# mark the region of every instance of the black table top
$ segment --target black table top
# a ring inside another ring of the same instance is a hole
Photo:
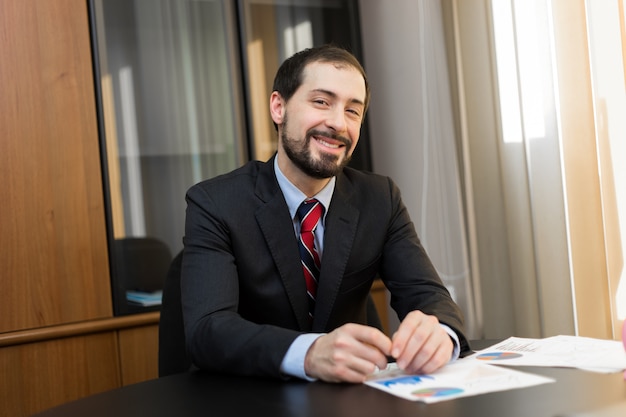
[[[181,374],[140,383],[95,395],[54,408],[37,415],[41,417],[70,416],[110,417],[167,416],[248,416],[252,415],[277,417],[290,416],[350,417],[385,416],[492,416],[523,417],[562,416],[595,409],[626,400],[626,384],[621,373],[606,375],[571,369],[523,368],[527,370],[556,378],[556,383],[462,398],[429,405],[403,399],[361,384],[331,384],[320,382],[280,381],[230,376],[212,375],[201,372]]]
[[[409,401],[362,384],[332,384],[320,382],[284,381],[194,372],[147,381],[92,396],[53,408],[37,415],[39,417],[76,416],[105,417],[172,416],[246,416],[291,417],[295,416],[320,417],[340,417],[449,416],[516,417],[569,416],[626,401],[626,384],[622,373],[601,374],[575,369],[528,367],[515,367],[517,369],[548,376],[557,379],[556,383],[473,396],[431,404]]]

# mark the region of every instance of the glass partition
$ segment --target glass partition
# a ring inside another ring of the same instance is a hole
[[[145,310],[145,305],[159,304],[159,293],[170,261],[182,247],[186,190],[195,183],[235,168],[248,159],[242,98],[235,10],[230,0],[93,0],[92,5],[92,23],[101,120],[102,150],[110,236],[110,254],[116,315]],[[135,300],[131,291],[140,291],[143,298]]]

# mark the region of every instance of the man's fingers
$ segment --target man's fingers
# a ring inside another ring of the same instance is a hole
[[[383,368],[387,366],[387,357],[390,353],[391,345],[391,340],[383,333],[379,330],[373,327],[355,324],[347,324],[341,328],[341,334],[346,335],[348,339],[355,342],[351,347],[351,355],[355,361],[353,365],[356,369],[363,370],[367,374],[372,374],[374,367]]]
[[[410,312],[400,325],[397,332],[393,335],[391,352],[400,368],[410,373],[432,373],[448,362],[452,354],[453,344],[449,336],[441,326],[435,316],[426,315],[419,311]]]
[[[392,341],[391,355],[398,360],[404,358],[412,357],[415,352],[420,348],[428,336],[428,326],[438,325],[437,319],[433,316],[428,316],[419,311],[413,311],[407,315],[400,325],[397,331],[393,336]]]
[[[376,367],[383,368],[387,365],[386,355],[390,352],[391,340],[377,329],[363,325],[347,324],[317,339],[311,347],[305,358],[305,369],[308,375],[330,382],[362,382],[369,375],[375,371]]]

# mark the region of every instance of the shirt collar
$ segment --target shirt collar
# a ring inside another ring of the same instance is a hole
[[[299,190],[296,186],[292,184],[282,172],[278,166],[277,157],[274,157],[274,169],[277,180],[289,209],[292,220],[296,216],[296,212],[301,203],[308,197]],[[336,177],[332,177],[326,186],[314,196],[324,207],[324,215],[322,221],[324,221],[329,208],[336,181]]]

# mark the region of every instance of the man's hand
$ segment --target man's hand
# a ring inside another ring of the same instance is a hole
[[[383,370],[387,365],[387,357],[391,351],[392,342],[386,335],[376,328],[357,324],[346,324],[325,335],[318,338],[310,348],[305,357],[305,372],[311,377],[330,382],[349,382],[358,383],[362,382],[378,368]]]
[[[391,356],[396,359],[398,367],[409,373],[427,374],[432,373],[449,362],[454,348],[454,344],[435,316],[428,315],[416,310],[407,315],[392,338]]]

